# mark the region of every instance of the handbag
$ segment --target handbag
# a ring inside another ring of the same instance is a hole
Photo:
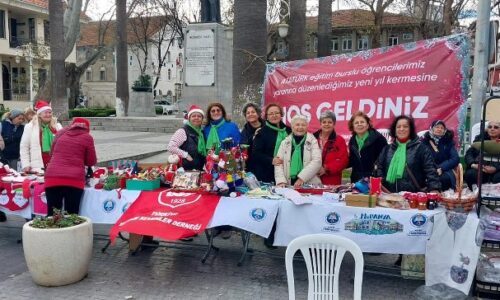
[[[423,192],[427,192],[427,187],[421,188],[421,187],[416,179],[416,178],[412,172],[409,168],[407,164],[405,164],[405,168],[412,182],[416,187],[418,191]]]

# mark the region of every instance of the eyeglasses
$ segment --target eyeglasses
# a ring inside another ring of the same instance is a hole
[[[499,129],[500,127],[500,126],[494,125],[490,125],[489,124],[488,129]]]
[[[210,111],[211,113],[216,112],[221,112],[221,109],[217,109],[219,108],[215,109],[211,109]]]
[[[281,115],[281,113],[279,112],[271,112],[273,113],[269,113],[266,115],[271,116]]]

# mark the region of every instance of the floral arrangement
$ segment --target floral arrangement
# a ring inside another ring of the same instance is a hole
[[[65,212],[58,209],[53,209],[53,216],[47,217],[36,217],[29,226],[36,228],[44,229],[63,228],[75,226],[86,222],[85,219],[75,214],[66,214]]]

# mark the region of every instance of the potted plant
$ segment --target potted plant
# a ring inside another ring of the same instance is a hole
[[[65,215],[64,213],[54,208],[54,216],[43,218],[38,217],[24,225],[22,234],[23,242],[23,248],[26,262],[34,282],[43,286],[58,286],[70,284],[81,280],[87,275],[90,262],[92,256],[93,238],[93,231],[91,219],[76,215]]]
[[[151,78],[149,75],[145,74],[141,74],[139,77],[134,83],[132,87],[132,90],[142,92],[151,92],[152,90],[151,86],[152,86]]]

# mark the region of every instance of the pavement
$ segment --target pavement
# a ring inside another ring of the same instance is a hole
[[[24,260],[22,244],[18,243],[24,219],[8,215],[8,221],[0,224],[0,299],[176,299],[287,299],[288,291],[284,260],[284,248],[270,250],[264,247],[260,237],[252,237],[250,245],[254,250],[241,267],[236,266],[241,250],[241,238],[235,233],[229,241],[216,238],[215,245],[221,249],[203,264],[201,262],[207,243],[204,236],[196,237],[193,242],[168,244],[153,251],[145,250],[133,255],[129,254],[127,242],[119,240],[104,253],[100,250],[106,243],[110,225],[94,225],[94,251],[88,276],[80,282],[68,286],[47,288],[38,286],[32,281]],[[99,163],[113,160],[139,156],[142,162],[158,163],[166,161],[166,153],[156,153],[165,149],[171,135],[154,133],[93,131]],[[363,299],[401,299],[410,298],[413,291],[425,282],[365,272],[363,280]],[[340,299],[352,299],[354,263],[352,257],[346,254],[340,273]],[[303,261],[296,261],[295,282],[297,299],[307,299],[307,275]],[[391,266],[397,259],[396,255],[367,256],[365,258],[365,263],[380,266]],[[397,274],[399,270],[392,268],[388,273]],[[380,271],[382,267],[371,267],[372,271]]]

